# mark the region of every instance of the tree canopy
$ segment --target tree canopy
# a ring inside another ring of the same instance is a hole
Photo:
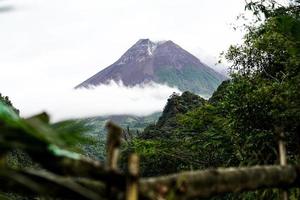
[[[295,163],[299,162],[300,138],[300,16],[300,1],[290,1],[289,5],[281,5],[275,1],[260,0],[262,1],[252,1],[246,5],[246,9],[252,12],[255,18],[255,23],[246,24],[244,27],[246,31],[242,44],[232,45],[225,55],[225,59],[230,62],[231,79],[222,83],[209,100],[190,108],[184,112],[173,113],[167,118],[172,118],[172,129],[168,128],[170,125],[158,123],[148,127],[141,137],[133,140],[130,149],[141,153],[144,164],[144,175],[163,174],[186,169],[200,169],[212,167],[244,166],[262,164],[278,164],[278,143],[279,137],[278,130],[282,130],[284,134],[284,139],[287,143],[288,163]],[[273,199],[278,193],[270,190],[224,197],[228,199]],[[172,96],[168,102],[164,112],[175,108],[174,103],[178,96]],[[182,102],[176,100],[183,108],[185,104],[195,105],[189,98]],[[293,191],[289,196],[297,199],[299,192]]]
[[[4,103],[12,108],[13,108],[14,111],[18,114],[19,114],[19,110],[14,107],[8,96],[2,96],[1,92],[0,95],[0,101]]]

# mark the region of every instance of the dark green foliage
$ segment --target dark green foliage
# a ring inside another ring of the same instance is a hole
[[[263,24],[257,27],[249,27],[249,32],[245,36],[245,42],[241,45],[232,46],[225,57],[232,62],[232,67],[233,79],[224,98],[222,106],[228,112],[227,116],[231,123],[231,127],[239,136],[240,140],[239,145],[245,149],[243,157],[254,164],[265,163],[272,163],[276,162],[277,135],[274,134],[276,127],[283,127],[288,142],[289,156],[295,159],[298,154],[299,148],[300,104],[299,100],[300,96],[299,84],[300,80],[300,8],[299,2],[286,7],[275,5],[254,3],[248,4],[249,8],[255,11],[262,10],[258,14],[262,15],[266,18]]]
[[[231,80],[225,80],[227,81],[223,81],[212,95],[209,99],[209,102],[212,104],[216,104],[223,99],[225,94],[228,92],[227,90]]]
[[[257,4],[257,6],[249,6],[253,9],[259,9],[258,5],[264,6],[260,14],[264,14],[266,18],[263,25],[246,27],[250,29],[244,38],[244,43],[240,45],[231,46],[226,55],[227,59],[232,62],[232,71],[242,75],[254,78],[262,78],[266,80],[281,82],[287,79],[297,76],[299,71],[300,59],[300,36],[299,3],[288,7],[280,7],[277,9],[268,8],[262,4]]]
[[[275,130],[279,127],[283,129],[287,145],[288,163],[295,163],[299,162],[300,126],[300,14],[299,1],[295,2],[288,7],[284,7],[277,4],[272,5],[272,1],[262,1],[260,2],[251,2],[247,6],[257,17],[258,25],[246,26],[247,33],[243,44],[230,47],[226,55],[227,59],[232,63],[231,72],[231,80],[224,81],[208,101],[204,101],[199,104],[195,104],[192,99],[187,99],[174,95],[169,99],[162,116],[157,124],[148,126],[140,137],[132,142],[129,147],[130,151],[135,151],[141,154],[143,163],[142,168],[143,175],[150,175],[167,174],[181,170],[217,167],[264,164],[278,164],[278,136]],[[223,199],[273,199],[278,197],[278,191],[272,190],[260,190],[260,191],[224,196]],[[299,190],[291,190],[290,198],[299,200]]]
[[[147,138],[167,138],[176,133],[177,120],[176,117],[179,114],[183,114],[187,112],[192,109],[196,108],[202,105],[206,102],[203,98],[190,92],[186,91],[181,96],[175,93],[170,96],[161,116],[155,125],[151,125],[147,127],[144,131],[143,135],[140,137]]]
[[[202,166],[202,160],[197,159],[198,155],[196,152],[191,151],[191,145],[196,141],[193,141],[189,134],[196,134],[194,133],[187,133],[181,132],[182,125],[178,123],[178,116],[205,104],[206,100],[196,95],[189,92],[184,92],[182,95],[174,94],[170,96],[162,114],[156,124],[149,125],[144,131],[142,135],[137,136],[134,140],[128,141],[127,148],[124,152],[125,159],[129,153],[135,151],[139,153],[141,157],[142,171],[142,175],[147,176],[152,176],[197,168]]]
[[[15,108],[9,98],[10,97],[4,96],[2,96],[1,92],[0,94],[0,101],[9,106],[18,114],[19,114],[19,110]]]

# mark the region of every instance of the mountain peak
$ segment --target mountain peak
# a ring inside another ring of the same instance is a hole
[[[136,42],[134,46],[151,46],[149,47],[153,46],[157,47],[163,45],[174,45],[178,46],[171,40],[165,40],[153,41],[148,38],[146,39],[140,39]]]
[[[139,39],[136,44],[140,45],[141,44],[146,44],[153,43],[150,39],[146,38],[148,39]]]
[[[167,84],[172,87],[176,87],[183,91],[188,90],[199,94],[210,95],[225,78],[225,77],[211,69],[197,58],[170,40],[153,42],[149,39],[140,39],[130,48],[114,63],[77,86],[76,88],[83,87],[89,88],[91,86],[95,86],[108,83],[112,80],[117,82],[121,80],[125,86],[132,86],[153,81],[152,82]]]

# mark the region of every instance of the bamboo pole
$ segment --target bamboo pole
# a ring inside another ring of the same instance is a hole
[[[287,164],[286,148],[286,144],[284,136],[284,132],[282,127],[275,127],[275,131],[279,138],[278,143],[279,153],[279,157],[280,165],[282,166],[286,166]],[[286,190],[281,190],[280,193],[280,199],[284,200],[288,200],[288,191]]]
[[[112,122],[108,122],[106,125],[107,131],[108,129],[107,138],[107,163],[109,170],[113,171],[117,171],[118,169],[118,165],[117,165],[119,154],[119,149],[121,144],[121,140],[122,132],[123,132],[122,128],[118,126]]]
[[[157,199],[160,195],[166,199],[171,198],[177,200],[183,200],[199,198],[206,198],[226,193],[233,192],[251,191],[259,189],[276,188],[287,188],[299,186],[300,177],[299,176],[299,167],[286,165],[288,166],[260,166],[240,168],[224,168],[208,170],[187,172],[154,178],[147,178],[140,180],[139,189],[140,195],[143,195],[145,199]]]
[[[135,154],[130,155],[128,163],[128,174],[127,183],[126,196],[126,200],[138,200],[138,186],[139,168],[139,159],[138,155],[134,153]]]
[[[107,167],[110,172],[116,172],[118,171],[118,167],[119,149],[121,144],[122,128],[110,121],[106,124],[107,134],[106,148],[107,150],[106,161]],[[115,194],[114,190],[115,190],[114,184],[112,179],[108,179],[107,183],[106,184],[106,196],[110,199],[115,199]]]

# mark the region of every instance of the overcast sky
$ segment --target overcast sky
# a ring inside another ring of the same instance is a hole
[[[75,96],[72,88],[92,75],[116,61],[122,54],[140,38],[149,38],[153,40],[172,40],[201,59],[207,62],[215,62],[210,57],[216,57],[231,44],[235,44],[241,40],[241,33],[233,31],[231,24],[235,22],[235,17],[244,11],[244,0],[0,0],[0,31],[0,93],[9,96],[25,117],[42,110],[48,111],[57,119],[64,119],[70,117],[82,117],[99,114],[110,113],[108,107],[115,107],[116,104],[125,106],[132,109],[125,109],[120,113],[137,113],[146,114],[152,111],[161,110],[167,98],[174,89],[161,86],[152,86],[147,89],[147,94],[157,100],[152,109],[146,109],[149,98],[142,95],[143,90],[133,89],[137,93],[133,94],[123,88],[113,86],[114,90],[98,90],[94,97],[101,105],[95,108],[85,108],[84,105],[92,103],[83,99],[93,98],[92,92],[88,95],[82,94],[82,105],[74,100]],[[110,91],[129,98],[125,101],[118,101],[113,103],[105,102],[101,96],[110,95]],[[162,87],[159,94],[152,87]],[[139,107],[134,107],[137,101],[141,102]],[[65,114],[67,109],[71,113],[74,108],[74,113]],[[111,113],[118,112],[112,109]],[[76,107],[81,107],[76,112]],[[80,91],[75,95],[79,96]],[[48,103],[43,103],[47,99]]]

